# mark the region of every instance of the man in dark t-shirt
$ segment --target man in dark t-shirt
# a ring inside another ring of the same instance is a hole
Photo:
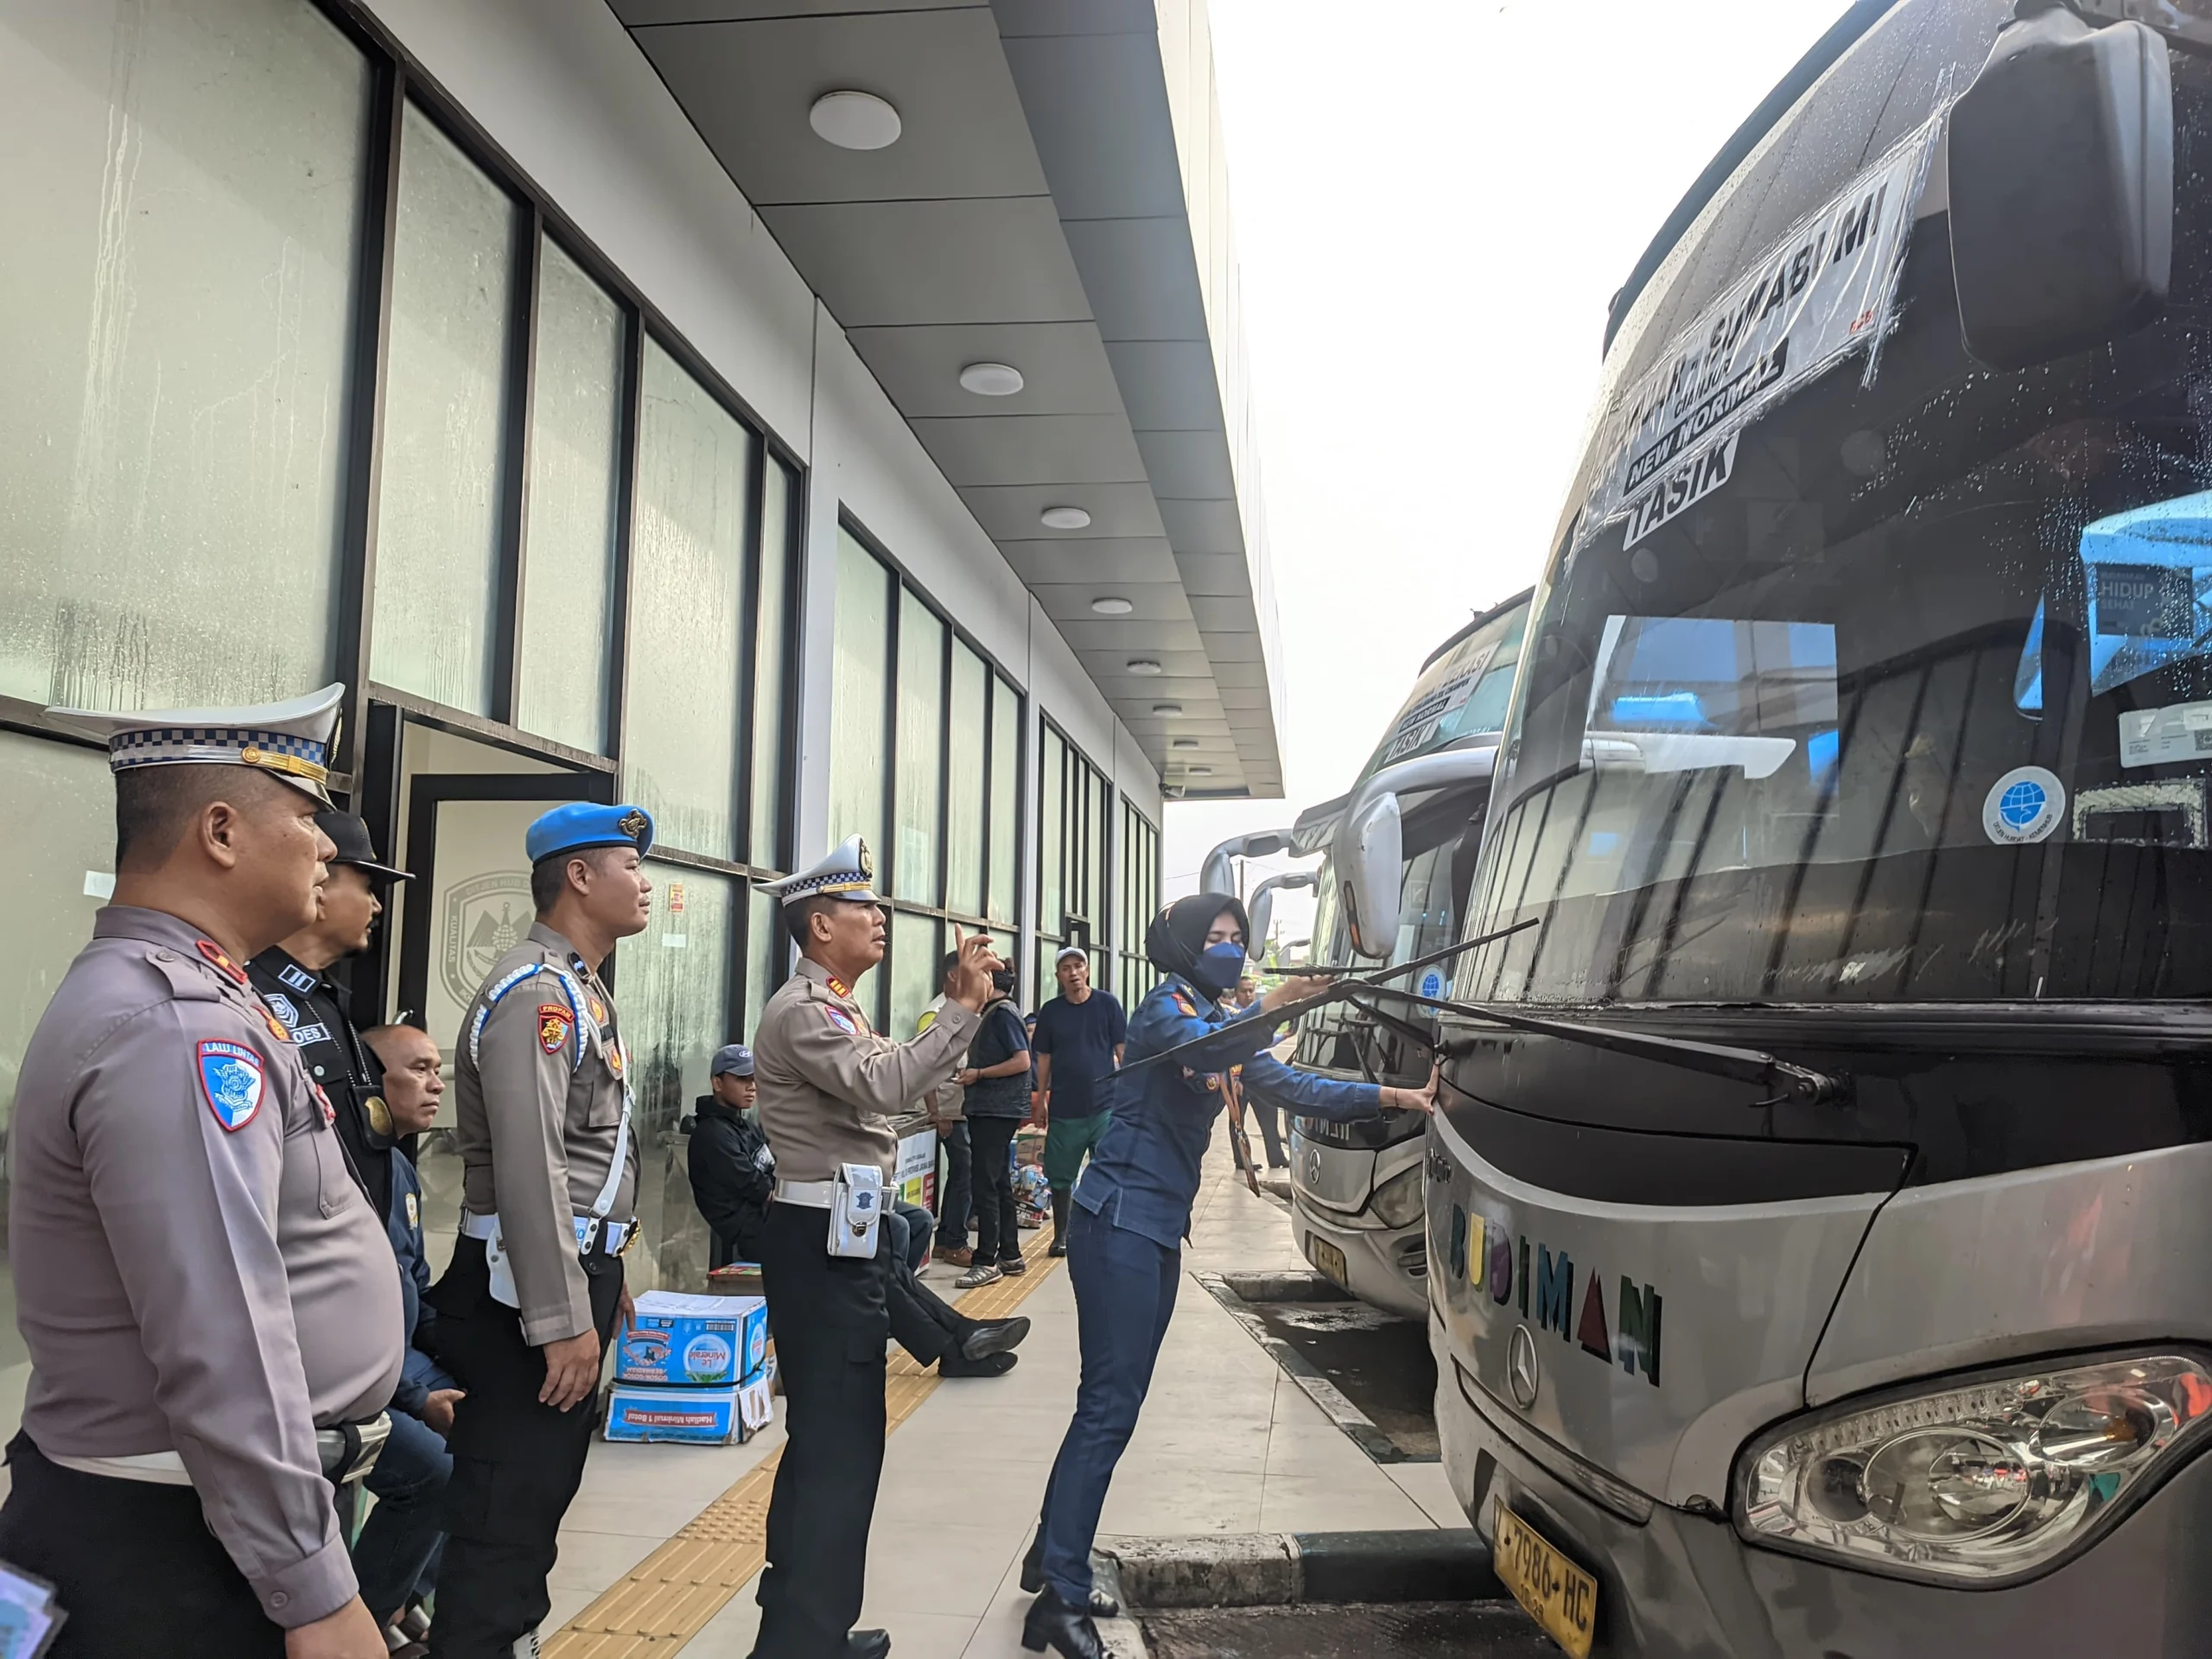
[[[1064,1256],[1071,1190],[1085,1158],[1111,1121],[1106,1097],[1108,1081],[1121,1062],[1127,1029],[1124,1011],[1113,995],[1090,988],[1089,957],[1081,947],[1071,944],[1060,950],[1054,971],[1062,993],[1038,1009],[1033,1044],[1039,1065],[1039,1116],[1047,1128],[1044,1167],[1051,1187],[1055,1232],[1050,1254]]]
[[[955,1078],[963,1090],[963,1109],[970,1140],[974,1205],[977,1222],[976,1243],[969,1268],[955,1281],[958,1288],[972,1288],[1026,1270],[1018,1228],[1018,1208],[1011,1180],[1011,1148],[1015,1134],[1030,1115],[1030,1051],[1022,1018],[1012,998],[1015,977],[1009,969],[995,972],[993,998],[984,1007],[964,1065]]]

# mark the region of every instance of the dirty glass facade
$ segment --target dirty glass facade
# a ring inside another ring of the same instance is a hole
[[[461,1008],[486,966],[530,922],[521,827],[563,799],[638,799],[656,814],[652,925],[619,947],[612,968],[632,1061],[644,1172],[631,1283],[696,1287],[708,1244],[687,1187],[683,1125],[715,1046],[751,1032],[790,955],[766,882],[823,850],[795,845],[803,769],[826,776],[831,838],[866,832],[894,906],[891,959],[870,983],[887,1024],[910,1029],[954,925],[990,931],[1013,958],[1024,918],[1029,696],[858,526],[838,535],[834,584],[808,562],[807,478],[797,455],[597,248],[440,93],[342,8],[302,0],[0,0],[0,206],[12,247],[0,270],[0,834],[15,854],[0,892],[0,1130],[4,1135],[24,1044],[112,883],[112,794],[103,755],[46,723],[47,703],[124,708],[259,702],[341,681],[349,693],[333,788],[416,876],[351,974],[360,1020],[418,1022],[451,1054]],[[830,752],[800,757],[803,618],[835,607]],[[425,1137],[421,1161],[436,1260],[454,1222],[459,1171],[442,1127]],[[10,1308],[0,1306],[0,1398],[23,1360]]]

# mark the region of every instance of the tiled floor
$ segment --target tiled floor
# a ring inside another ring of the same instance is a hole
[[[1300,1268],[1283,1209],[1236,1183],[1220,1140],[1185,1256],[1186,1274],[1141,1422],[1118,1471],[1103,1518],[1104,1533],[1146,1534],[1463,1525],[1439,1465],[1372,1464],[1187,1276],[1188,1271]],[[1026,1597],[1015,1580],[1047,1471],[1071,1409],[1077,1369],[1074,1301],[1064,1270],[1040,1281],[1020,1309],[1034,1322],[1016,1370],[1004,1379],[946,1381],[891,1437],[870,1544],[863,1624],[890,1628],[899,1659],[1014,1659]],[[773,1429],[740,1448],[597,1446],[563,1534],[555,1581],[555,1624],[580,1609],[766,1455],[780,1440]],[[750,1584],[683,1649],[690,1659],[744,1659],[758,1621]],[[931,1268],[941,1292],[953,1274]]]

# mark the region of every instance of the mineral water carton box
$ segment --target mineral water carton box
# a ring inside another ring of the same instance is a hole
[[[760,1369],[767,1342],[767,1319],[764,1298],[686,1294],[655,1289],[636,1298],[636,1321],[620,1338],[614,1370],[618,1382],[704,1387],[734,1385]]]
[[[722,1444],[742,1441],[753,1432],[746,1424],[740,1407],[740,1386],[659,1388],[617,1382],[612,1390],[603,1431],[608,1441],[664,1441],[700,1444]]]

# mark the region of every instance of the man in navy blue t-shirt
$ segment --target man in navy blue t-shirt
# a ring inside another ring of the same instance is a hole
[[[1071,944],[1059,952],[1054,972],[1062,994],[1038,1009],[1033,1042],[1039,1068],[1039,1116],[1047,1128],[1044,1166],[1051,1187],[1054,1228],[1051,1255],[1064,1256],[1071,1190],[1085,1158],[1109,1125],[1112,1115],[1106,1108],[1106,1083],[1121,1061],[1127,1030],[1124,1009],[1112,995],[1090,988],[1089,957],[1081,947]]]

